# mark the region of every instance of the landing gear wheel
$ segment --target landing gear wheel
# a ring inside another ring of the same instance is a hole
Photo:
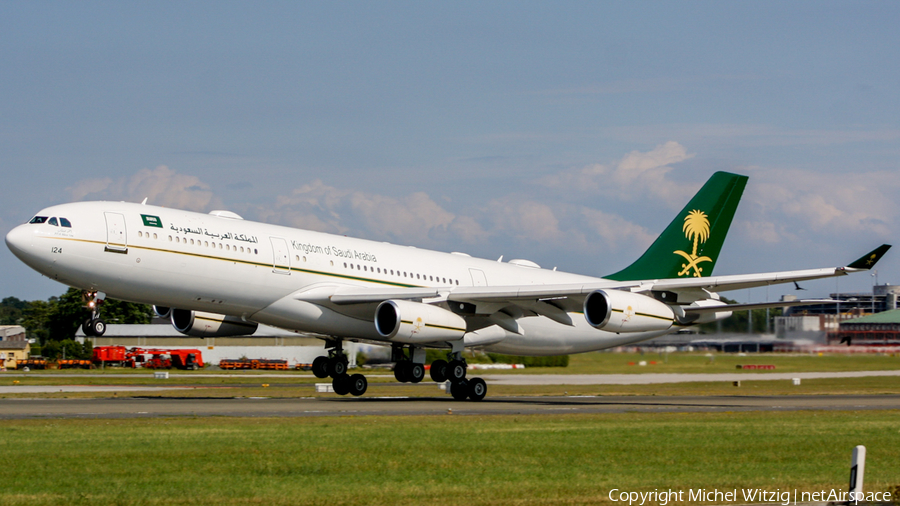
[[[367,381],[364,375],[360,374],[355,374],[350,376],[348,380],[349,386],[349,393],[355,396],[361,396],[366,392],[367,388]]]
[[[439,383],[447,380],[447,370],[448,364],[445,360],[439,359],[432,362],[430,369],[430,376],[432,380]]]
[[[346,375],[348,367],[347,361],[342,357],[338,357],[329,359],[328,366],[329,364],[329,375],[333,378],[337,378],[341,376]]]
[[[93,330],[91,326],[92,321],[91,319],[87,319],[82,325],[81,327],[82,331],[86,337],[95,337],[93,333]]]
[[[314,374],[317,378],[323,379],[329,377],[328,367],[328,363],[329,359],[324,356],[319,356],[314,359],[312,366],[312,370]]]
[[[480,378],[472,378],[468,383],[468,396],[471,400],[476,401],[480,401],[486,396],[487,388],[485,381]]]
[[[467,366],[465,362],[461,360],[451,360],[447,367],[447,379],[451,381],[456,381],[464,379],[466,376],[467,370]]]
[[[451,394],[454,399],[458,401],[462,401],[468,398],[469,394],[468,381],[465,379],[459,379],[461,380],[454,381],[451,385]]]
[[[102,337],[106,330],[106,324],[103,320],[98,318],[93,320],[90,325],[93,335],[97,337]]]
[[[414,363],[410,363],[407,367],[407,377],[411,383],[419,383],[424,379],[425,375],[425,370],[423,364]]]
[[[404,383],[410,381],[409,367],[410,363],[404,360],[396,363],[394,369],[394,375],[398,382]]]
[[[334,392],[340,395],[347,395],[351,389],[351,385],[350,376],[345,375],[334,377],[332,384]]]

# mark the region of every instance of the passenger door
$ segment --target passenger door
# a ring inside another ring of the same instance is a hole
[[[273,262],[273,272],[277,273],[290,275],[290,256],[287,242],[284,238],[270,237],[270,241],[272,246],[274,259]]]
[[[119,213],[104,212],[107,226],[107,243],[104,251],[118,253],[127,253],[127,238],[125,216]]]

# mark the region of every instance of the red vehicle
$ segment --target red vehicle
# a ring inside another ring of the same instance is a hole
[[[127,348],[123,346],[100,346],[93,349],[93,363],[135,368],[140,367],[155,369],[169,369],[173,367],[188,370],[195,370],[204,367],[201,351],[194,349],[146,349],[137,347]]]
[[[98,346],[93,348],[92,362],[96,364],[119,365],[119,366],[124,365],[127,358],[127,349],[123,346]]]

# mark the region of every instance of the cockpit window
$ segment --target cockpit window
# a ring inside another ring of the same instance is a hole
[[[58,226],[58,222],[56,217],[53,217],[49,219],[48,224],[54,226]]]
[[[46,222],[48,218],[44,216],[34,216],[29,223],[32,224],[42,224]]]
[[[72,227],[71,223],[68,219],[61,217],[59,218],[60,222],[60,225],[63,227],[70,228]]]

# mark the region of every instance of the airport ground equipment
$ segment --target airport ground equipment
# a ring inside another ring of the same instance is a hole
[[[158,349],[152,348],[148,349],[137,347],[127,348],[123,346],[100,346],[94,348],[92,361],[96,364],[102,364],[135,368],[140,367],[155,369],[169,369],[173,367],[186,370],[195,370],[204,367],[201,351],[196,349]]]
[[[224,359],[219,362],[219,367],[224,370],[288,370],[288,364],[287,360],[275,359],[252,359],[232,360]]]
[[[73,359],[60,359],[57,363],[59,369],[69,369],[76,368],[89,369],[93,367],[93,364],[91,360]]]
[[[46,358],[42,357],[32,357],[22,360],[17,360],[16,365],[16,369],[22,369],[27,368],[31,370],[42,369],[46,369],[48,364]]]

